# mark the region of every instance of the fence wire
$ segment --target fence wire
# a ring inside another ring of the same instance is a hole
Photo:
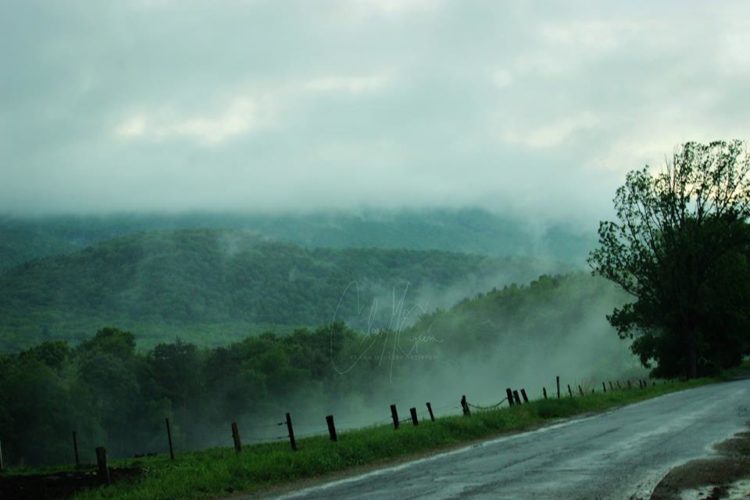
[[[484,406],[472,404],[467,402],[467,403],[469,407],[481,410],[488,410],[495,409],[499,407],[505,402],[507,401],[507,397],[495,404],[487,406]]]

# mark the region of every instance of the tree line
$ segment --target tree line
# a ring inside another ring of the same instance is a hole
[[[291,410],[302,434],[308,422],[324,432],[323,416],[334,412],[342,426],[366,425],[388,415],[388,404],[401,401],[413,405],[425,399],[455,405],[459,395],[467,392],[477,401],[497,401],[506,383],[542,384],[542,378],[559,374],[569,378],[616,376],[635,366],[602,318],[606,309],[623,298],[607,281],[579,273],[565,276],[543,276],[526,286],[511,285],[467,298],[451,308],[421,315],[413,325],[389,330],[390,312],[371,330],[357,331],[340,322],[313,328],[299,328],[285,334],[268,332],[221,346],[203,347],[179,340],[163,342],[149,349],[139,348],[137,334],[115,328],[104,328],[75,346],[65,341],[47,341],[17,353],[0,356],[0,437],[8,464],[66,463],[72,460],[71,432],[76,430],[83,452],[104,444],[113,456],[165,451],[164,417],[171,417],[176,447],[181,450],[229,444],[228,423],[238,420],[245,439],[273,437],[278,428],[273,424]]]

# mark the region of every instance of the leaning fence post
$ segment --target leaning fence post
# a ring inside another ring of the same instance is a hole
[[[432,407],[430,402],[427,402],[426,404],[431,421],[434,422],[435,420],[435,418],[433,412]]]
[[[582,397],[584,396],[584,392],[581,386],[579,384],[578,386],[579,392]]]
[[[337,440],[337,435],[334,420],[334,416],[329,414],[326,418],[330,439],[332,441],[336,442]]]
[[[506,388],[507,401],[511,407],[514,405],[514,400],[512,391],[510,388]]]
[[[170,457],[171,460],[174,460],[174,453],[172,439],[170,423],[168,416],[167,418],[166,416],[165,420],[168,442]]]
[[[519,394],[517,390],[513,390],[513,397],[516,404],[521,405],[521,402]]]
[[[543,387],[543,396],[545,400],[548,399],[547,392],[545,387]]]
[[[241,452],[241,441],[237,423],[232,421],[231,425],[232,435],[235,450],[236,454]]]
[[[390,407],[392,419],[393,420],[394,430],[398,429],[399,427],[399,420],[398,415],[397,408],[395,404],[391,404]]]
[[[469,406],[465,395],[462,395],[462,397],[460,403],[463,411],[463,415],[466,416],[470,416],[471,414]]]
[[[569,384],[567,384],[567,388],[569,393],[569,397],[571,397],[572,399],[573,396],[571,388]]]
[[[560,399],[560,377],[558,376],[556,376],[557,397],[557,399]]]
[[[606,393],[607,391],[605,382],[602,382],[603,392]]]
[[[105,447],[96,447],[96,454],[98,470],[98,475],[101,481],[110,484],[111,482],[110,474],[108,465],[107,460],[107,455]]]
[[[76,431],[72,431],[72,438],[74,455],[75,463],[76,467],[80,467],[79,452],[78,450],[77,435]],[[1,463],[1,458],[0,461]]]
[[[410,409],[410,413],[413,425],[416,426],[419,424],[417,414],[416,409],[417,408],[413,407],[411,408]]]
[[[614,389],[613,385],[611,381],[609,381],[609,387],[612,392]]]
[[[286,413],[286,423],[288,431],[288,435],[290,440],[290,444],[293,451],[296,451],[297,449],[294,433],[293,429],[291,416],[290,413]]]
[[[529,403],[529,400],[526,393],[525,389],[522,388],[521,391],[520,390],[523,400],[524,403]]]

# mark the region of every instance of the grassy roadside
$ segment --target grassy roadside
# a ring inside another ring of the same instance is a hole
[[[172,462],[166,456],[113,461],[113,467],[137,467],[144,471],[143,477],[134,481],[125,481],[79,493],[75,498],[90,499],[130,499],[209,498],[228,495],[238,492],[255,493],[296,481],[318,477],[360,466],[385,463],[410,456],[449,448],[463,443],[545,425],[559,419],[592,412],[598,412],[672,392],[710,383],[715,380],[704,379],[688,382],[670,382],[642,389],[618,390],[579,397],[533,401],[525,405],[497,410],[474,411],[471,417],[451,416],[439,418],[434,422],[423,422],[417,427],[405,423],[397,432],[390,426],[377,426],[341,433],[337,443],[330,442],[326,436],[298,440],[299,451],[292,453],[286,441],[243,447],[243,452],[237,456],[231,448],[219,448],[181,454]]]

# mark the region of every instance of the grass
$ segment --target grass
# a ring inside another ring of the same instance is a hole
[[[721,374],[720,379],[723,380],[732,380],[744,378],[750,378],[750,358],[745,358],[740,365],[731,369],[725,371]]]
[[[79,493],[75,498],[88,499],[136,499],[211,498],[230,495],[238,492],[259,493],[270,488],[306,479],[316,478],[360,466],[383,464],[396,460],[449,448],[476,440],[533,428],[572,416],[600,411],[712,382],[709,378],[687,382],[669,382],[641,389],[637,388],[595,393],[580,397],[532,401],[528,404],[496,410],[474,411],[471,417],[449,416],[437,418],[435,422],[421,422],[418,427],[406,422],[396,431],[389,425],[366,428],[340,433],[338,443],[331,442],[326,435],[298,440],[299,451],[292,452],[287,441],[243,447],[242,453],[236,454],[232,448],[218,448],[179,454],[173,462],[165,456],[113,461],[113,467],[137,467],[145,471],[141,479],[123,482]]]

